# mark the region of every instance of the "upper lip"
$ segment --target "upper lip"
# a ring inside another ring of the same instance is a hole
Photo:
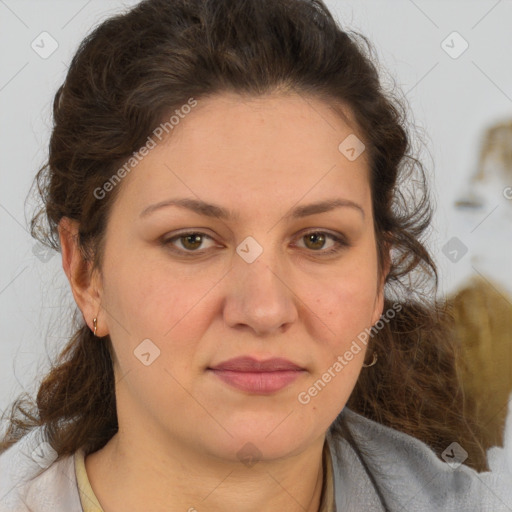
[[[249,357],[243,356],[245,357],[239,357],[225,361],[209,369],[218,370],[225,370],[243,372],[262,372],[303,370],[303,368],[284,358],[275,358],[264,360],[259,360]]]

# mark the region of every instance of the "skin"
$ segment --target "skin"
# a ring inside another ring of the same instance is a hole
[[[376,248],[366,152],[351,162],[337,149],[341,141],[356,131],[320,99],[278,93],[255,99],[225,93],[202,101],[172,130],[172,137],[156,146],[123,180],[107,226],[102,272],[90,271],[72,240],[77,224],[63,218],[60,227],[63,265],[76,301],[91,329],[94,316],[98,318],[97,336],[110,335],[114,348],[119,431],[102,449],[86,457],[85,464],[91,485],[105,512],[128,510],[137,512],[173,510],[194,511],[318,511],[322,480],[322,450],[326,431],[347,402],[364,363],[365,348],[305,406],[297,400],[348,348],[359,333],[372,326],[383,312],[383,281],[378,281]],[[306,369],[299,378],[283,389],[267,396],[233,389],[205,368],[244,354],[260,359],[283,357]],[[149,206],[174,197],[206,200],[238,213],[234,221],[210,218],[176,206],[165,207],[141,218],[140,213]],[[351,200],[363,208],[344,207],[293,220],[283,218],[293,208],[334,197]],[[324,242],[307,239],[306,232],[344,235],[351,245],[330,256],[320,255],[337,244],[327,235]],[[235,249],[250,235],[264,250],[252,264],[241,258]],[[133,355],[139,344],[148,337],[161,353],[148,367]],[[257,463],[249,468],[236,455],[248,441],[258,448]],[[198,231],[209,235],[194,245],[181,238],[163,245],[158,240],[174,238],[177,232]],[[188,255],[173,254],[171,247]]]

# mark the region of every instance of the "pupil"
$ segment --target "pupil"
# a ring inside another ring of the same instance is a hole
[[[201,240],[201,235],[197,234],[193,234],[185,237],[185,238],[187,245],[190,241],[190,244],[200,244]]]
[[[315,243],[315,239],[320,242],[320,247],[323,245],[324,237],[322,234],[317,234],[313,233],[313,234],[308,235],[309,239],[314,243]]]

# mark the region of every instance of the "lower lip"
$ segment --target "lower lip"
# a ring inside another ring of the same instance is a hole
[[[284,388],[306,372],[303,370],[295,370],[263,372],[242,372],[210,369],[210,371],[223,381],[231,386],[240,390],[258,394],[264,394],[276,392]]]

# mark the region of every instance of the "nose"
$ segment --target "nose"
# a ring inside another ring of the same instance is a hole
[[[260,337],[285,332],[298,318],[297,304],[298,298],[293,291],[294,283],[290,282],[289,274],[283,270],[281,266],[277,264],[277,258],[270,258],[265,250],[254,262],[248,263],[235,254],[231,271],[228,276],[223,314],[224,319],[228,326],[241,330],[248,330]]]

